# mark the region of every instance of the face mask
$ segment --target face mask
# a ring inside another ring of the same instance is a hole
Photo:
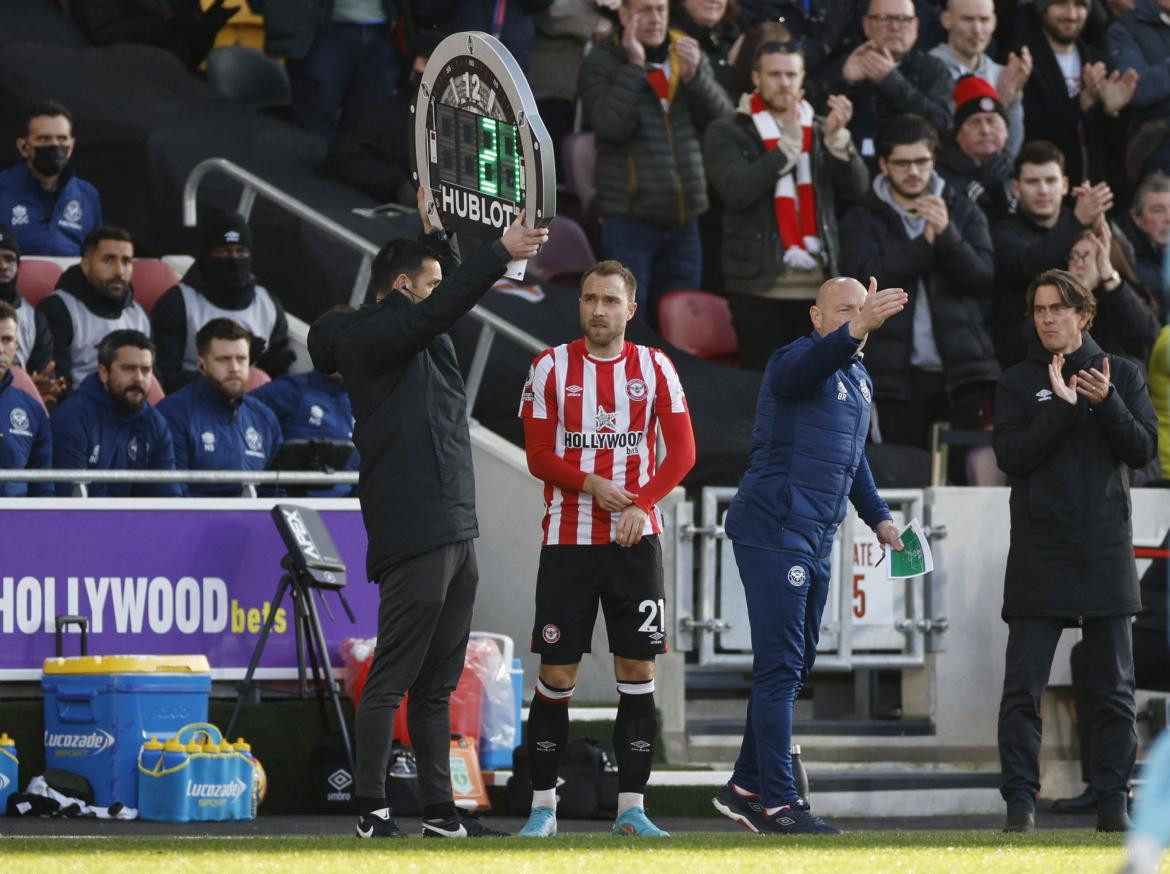
[[[49,145],[47,146],[37,146],[32,148],[32,166],[40,174],[47,177],[57,176],[65,170],[69,162],[69,147],[60,145]]]
[[[250,256],[242,257],[209,257],[204,259],[201,265],[205,276],[213,288],[225,291],[243,291],[251,287],[252,283],[251,262]]]

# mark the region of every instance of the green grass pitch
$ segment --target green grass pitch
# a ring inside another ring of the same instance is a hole
[[[309,874],[480,872],[559,874],[603,874],[608,871],[647,874],[706,874],[710,872],[768,872],[772,874],[813,874],[898,872],[1004,874],[1116,871],[1122,860],[1121,836],[1065,830],[1012,836],[980,831],[860,832],[832,838],[762,838],[758,836],[690,833],[663,840],[630,840],[601,835],[565,835],[547,842],[512,839],[453,841],[358,841],[354,838],[326,836],[159,839],[132,837],[82,839],[0,838],[0,857],[4,871],[94,874],[179,874],[186,871],[210,874],[288,871]]]

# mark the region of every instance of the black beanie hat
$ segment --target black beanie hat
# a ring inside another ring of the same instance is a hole
[[[233,244],[242,245],[252,249],[252,240],[250,228],[243,216],[237,213],[216,212],[205,216],[200,225],[200,237],[201,241],[200,256],[206,258],[211,251],[219,246]]]
[[[21,251],[19,241],[12,229],[8,225],[0,224],[0,249],[12,251],[19,259],[21,255]]]

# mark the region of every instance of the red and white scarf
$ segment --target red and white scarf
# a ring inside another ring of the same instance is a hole
[[[671,101],[673,97],[670,65],[668,61],[666,64],[650,66],[647,70],[647,79],[652,89],[659,100],[664,113],[669,113]]]
[[[802,147],[793,171],[785,174],[777,179],[774,191],[774,208],[781,239],[787,256],[794,248],[814,256],[822,251],[822,244],[818,234],[815,193],[812,180],[811,153],[813,138],[813,110],[808,102],[802,100],[798,107],[799,119],[802,132]],[[752,121],[768,152],[778,147],[781,136],[779,125],[758,93],[754,92],[750,97],[749,107]],[[802,258],[798,256],[795,261],[807,263],[810,270],[815,264],[811,258]],[[798,263],[789,266],[804,266]],[[786,257],[786,263],[793,259]]]

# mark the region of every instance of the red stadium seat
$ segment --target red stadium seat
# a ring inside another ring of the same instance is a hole
[[[566,216],[557,216],[551,221],[549,239],[537,256],[528,262],[528,275],[540,283],[547,282],[575,287],[579,284],[581,275],[595,263],[594,253],[580,225]]]
[[[658,312],[662,336],[674,346],[698,357],[734,366],[738,366],[738,348],[728,303],[723,297],[707,292],[695,290],[670,291],[660,300]]]
[[[53,261],[30,258],[21,258],[17,280],[17,291],[34,307],[57,288],[57,283],[65,268]]]
[[[49,413],[31,377],[19,366],[14,365],[9,369],[13,376],[13,387],[23,390],[36,400],[47,413]]]
[[[165,392],[162,387],[159,379],[156,374],[150,390],[148,393],[147,401],[153,408],[165,398]]]
[[[159,259],[151,258],[135,258],[131,281],[136,301],[149,314],[157,301],[167,290],[177,284],[180,277],[170,265]]]
[[[246,391],[250,392],[258,388],[271,382],[272,378],[267,372],[260,368],[253,365],[249,371],[249,377]]]

